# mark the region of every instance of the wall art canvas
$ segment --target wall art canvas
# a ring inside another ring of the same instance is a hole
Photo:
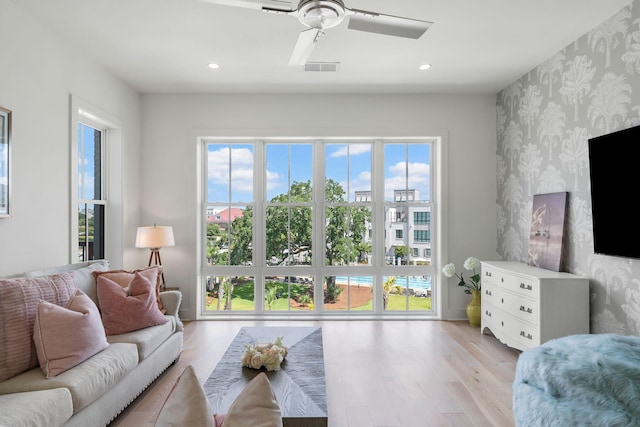
[[[533,202],[530,237],[529,240],[528,263],[530,265],[554,271],[560,271],[563,249],[565,214],[568,192],[556,192],[558,193],[539,194],[533,196]]]

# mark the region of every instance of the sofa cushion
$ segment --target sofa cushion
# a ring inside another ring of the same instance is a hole
[[[168,321],[167,317],[162,314],[156,303],[155,286],[145,277],[140,273],[135,273],[135,278],[130,282],[128,290],[123,288],[112,280],[102,275],[98,277],[98,296],[103,322],[107,335],[117,335],[148,327],[162,324]]]
[[[53,377],[80,363],[108,346],[104,329],[98,309],[94,302],[85,294],[78,289],[66,308],[44,301],[38,303],[34,328],[34,341],[40,366],[47,378]]]
[[[42,390],[38,391],[8,394],[0,396],[0,426],[7,427],[29,427],[38,426],[56,427],[64,425],[71,417],[73,413],[73,406],[70,391],[65,388],[58,388],[50,390]]]
[[[159,296],[160,288],[162,284],[162,265],[157,265],[155,266],[151,266],[143,269],[133,270],[118,270],[96,271],[92,274],[96,279],[99,277],[107,277],[124,288],[128,288],[135,277],[135,273],[139,273],[148,279],[151,283],[155,285],[155,294],[158,307],[162,313],[166,313],[166,309],[163,307],[163,303]]]
[[[109,343],[116,343],[123,342],[136,344],[138,351],[138,356],[140,361],[144,360],[160,346],[170,336],[176,331],[176,319],[172,316],[166,316],[168,321],[161,325],[152,326],[127,333],[115,335],[111,335],[106,338]]]
[[[67,305],[76,290],[72,272],[65,272],[58,275],[0,280],[0,335],[0,346],[3,350],[0,354],[0,382],[10,378],[24,371],[39,366],[35,347],[33,340],[33,329],[35,320],[37,303],[41,300],[63,306]]]
[[[0,394],[41,390],[64,387],[70,391],[73,403],[74,414],[98,398],[129,374],[138,364],[138,358],[136,345],[127,343],[117,343],[111,345],[83,362],[53,378],[47,379],[39,367],[20,374],[0,383]]]

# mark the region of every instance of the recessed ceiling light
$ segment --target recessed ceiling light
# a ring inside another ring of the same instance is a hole
[[[220,68],[219,64],[215,63],[209,63],[208,66],[209,68],[214,69],[218,69]]]
[[[419,69],[422,70],[427,70],[431,68],[431,64],[423,64],[419,66]]]

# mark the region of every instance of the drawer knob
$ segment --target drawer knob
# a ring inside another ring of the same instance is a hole
[[[521,331],[520,334],[520,336],[524,337],[528,339],[532,340],[532,335],[530,334],[525,333],[525,331]]]
[[[501,326],[504,326],[504,321],[501,321]]]
[[[532,285],[526,285],[523,283],[521,283],[520,286],[521,289],[529,290],[533,290]]]
[[[504,303],[504,298],[503,299],[502,297],[501,302]]]
[[[530,308],[524,308],[526,307],[521,305],[520,307],[520,311],[531,314],[532,312],[532,308],[528,307]]]

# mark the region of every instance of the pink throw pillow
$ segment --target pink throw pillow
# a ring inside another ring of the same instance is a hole
[[[0,279],[0,382],[27,370],[38,366],[38,360],[33,339],[33,335],[37,304],[41,299],[62,306],[66,306],[75,293],[77,288],[74,283],[74,274],[70,271],[56,275],[27,278]]]
[[[117,335],[156,325],[164,324],[168,320],[159,309],[156,302],[155,285],[140,273],[136,272],[134,278],[129,285],[128,290],[112,280],[104,276],[98,276],[97,283],[97,294],[102,316],[102,321],[107,335]]]
[[[63,307],[44,301],[40,301],[37,306],[33,337],[40,366],[47,378],[51,378],[75,366],[109,346],[97,307],[89,297],[78,289],[67,306]]]
[[[152,284],[155,284],[155,288],[156,300],[158,304],[158,307],[162,313],[166,313],[166,307],[165,309],[159,296],[160,288],[162,285],[162,265],[156,265],[141,269],[129,271],[130,270],[119,270],[97,271],[93,271],[92,273],[96,280],[101,276],[106,277],[117,283],[123,288],[127,288],[135,277],[135,273],[138,272],[148,279],[149,279]]]

